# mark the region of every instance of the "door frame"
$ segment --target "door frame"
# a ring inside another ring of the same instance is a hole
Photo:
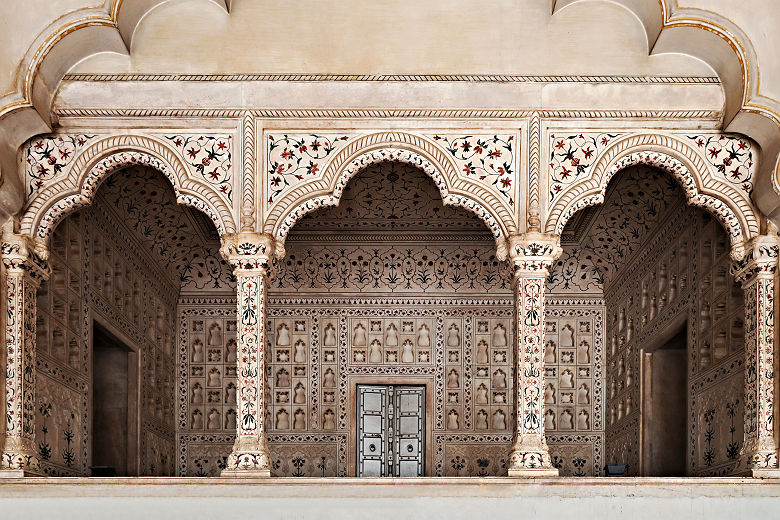
[[[138,345],[101,315],[93,310],[90,314],[89,341],[89,386],[88,407],[89,411],[88,418],[90,437],[88,444],[88,465],[93,465],[92,456],[92,439],[96,434],[93,427],[94,411],[94,333],[96,326],[120,343],[128,350],[128,409],[127,428],[128,432],[127,447],[127,467],[128,475],[132,477],[140,476],[141,470],[141,433],[140,428],[142,411],[141,406],[142,372],[140,351]]]
[[[349,432],[348,436],[347,477],[357,477],[357,385],[395,386],[420,386],[425,387],[425,444],[424,455],[425,459],[423,476],[427,477],[432,475],[432,458],[433,402],[434,375],[422,376],[392,375],[388,376],[361,375],[347,377],[348,396],[347,411],[347,425]]]

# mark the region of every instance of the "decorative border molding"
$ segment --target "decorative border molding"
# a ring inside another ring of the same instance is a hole
[[[248,111],[244,108],[206,109],[176,108],[60,108],[53,110],[58,118],[77,117],[184,117],[207,118],[240,118],[249,113],[252,117],[285,119],[304,118],[379,118],[443,118],[466,119],[522,119],[537,114],[542,118],[599,119],[705,119],[717,121],[721,118],[721,111],[700,110],[536,110],[497,109],[493,110],[465,109],[363,109],[357,108],[325,109],[311,108],[289,109],[259,108]]]
[[[455,242],[459,243],[482,244],[492,242],[493,236],[486,232],[468,231],[456,233],[452,232],[406,231],[400,233],[393,231],[384,232],[340,231],[326,232],[302,231],[288,236],[287,243],[299,242],[308,244],[317,243],[359,243],[363,242],[372,243],[378,243],[397,244],[410,241],[429,243],[440,243],[451,244]]]
[[[716,76],[645,76],[623,75],[581,76],[504,75],[488,74],[446,75],[387,75],[383,74],[361,75],[337,74],[304,74],[300,73],[274,74],[161,74],[126,73],[107,74],[75,73],[65,75],[62,81],[109,82],[125,81],[184,82],[228,82],[232,81],[253,82],[292,81],[321,82],[453,82],[500,83],[615,83],[654,84],[721,84],[720,78]]]
[[[442,296],[441,298],[395,297],[357,298],[347,296],[340,298],[281,297],[269,295],[268,306],[297,305],[341,306],[356,307],[361,307],[373,305],[406,305],[410,308],[452,304],[452,296]],[[457,302],[461,305],[478,305],[491,307],[510,306],[514,304],[514,298],[491,298],[469,297],[459,297]]]

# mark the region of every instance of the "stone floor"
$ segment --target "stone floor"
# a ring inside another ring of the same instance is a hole
[[[400,518],[501,520],[522,518],[555,519],[653,519],[672,520],[692,518],[720,519],[761,518],[780,518],[780,479],[692,478],[567,478],[521,480],[502,478],[344,479],[291,478],[287,479],[155,478],[67,478],[37,479],[29,478],[0,480],[0,502],[5,518],[46,519],[149,519],[284,518],[393,519]]]

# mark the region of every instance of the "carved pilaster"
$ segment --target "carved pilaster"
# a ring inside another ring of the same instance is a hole
[[[41,282],[47,279],[50,273],[44,248],[29,237],[14,233],[14,222],[9,222],[3,229],[0,252],[6,276],[5,355],[5,387],[4,398],[6,423],[5,434],[2,440],[2,453],[0,459],[0,476],[10,476],[41,475],[41,471],[35,445],[35,369],[36,339],[36,292]]]
[[[775,279],[777,271],[779,245],[777,236],[758,236],[747,245],[744,259],[735,263],[732,268],[732,273],[737,281],[741,283],[745,293],[745,376],[744,441],[740,455],[748,470],[756,477],[771,473],[774,477],[779,473],[776,437],[774,433],[774,319]]]
[[[237,438],[222,476],[270,477],[270,460],[265,423],[266,415],[266,384],[264,380],[265,368],[266,337],[265,330],[267,299],[267,291],[271,259],[274,249],[274,242],[271,236],[248,232],[243,232],[223,237],[222,255],[232,266],[237,282],[237,391],[239,406],[239,419],[237,423]]]
[[[561,254],[560,238],[536,232],[510,237],[510,255],[514,269],[513,283],[515,294],[517,339],[516,360],[517,383],[515,399],[516,413],[515,435],[509,459],[508,476],[524,477],[557,476],[558,470],[552,467],[548,448],[545,438],[543,419],[544,413],[543,387],[544,381],[544,296],[546,280],[553,261]]]

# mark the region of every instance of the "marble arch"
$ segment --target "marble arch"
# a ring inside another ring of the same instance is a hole
[[[501,259],[506,258],[507,251],[506,240],[509,235],[517,232],[517,227],[512,216],[494,194],[482,186],[459,177],[456,166],[444,152],[430,140],[414,134],[399,132],[383,132],[363,136],[351,142],[336,154],[326,166],[320,179],[299,186],[283,197],[271,210],[264,224],[264,231],[276,239],[278,257],[284,257],[284,242],[291,228],[303,215],[322,207],[338,205],[343,191],[350,179],[366,167],[375,163],[391,161],[406,163],[420,168],[431,178],[438,189],[445,205],[460,206],[472,212],[486,224],[496,240],[497,256]]]
[[[672,137],[655,134],[638,134],[617,140],[599,156],[590,175],[569,187],[550,209],[546,222],[545,230],[550,233],[561,234],[567,221],[578,211],[587,207],[603,203],[607,187],[611,179],[621,170],[632,165],[643,164],[660,168],[674,177],[682,188],[689,204],[704,209],[714,215],[721,223],[730,239],[732,259],[739,260],[745,256],[745,243],[759,234],[759,222],[752,208],[739,192],[724,182],[714,179],[702,158],[687,145]]]
[[[46,240],[60,220],[72,212],[91,203],[100,184],[113,173],[128,166],[139,165],[149,166],[161,172],[172,185],[178,203],[188,205],[205,213],[214,224],[220,236],[235,232],[235,224],[230,210],[215,192],[189,177],[186,169],[175,152],[164,143],[149,137],[133,135],[119,135],[101,139],[91,144],[76,158],[67,177],[48,186],[32,200],[24,211],[20,224],[21,232],[41,240]]]

